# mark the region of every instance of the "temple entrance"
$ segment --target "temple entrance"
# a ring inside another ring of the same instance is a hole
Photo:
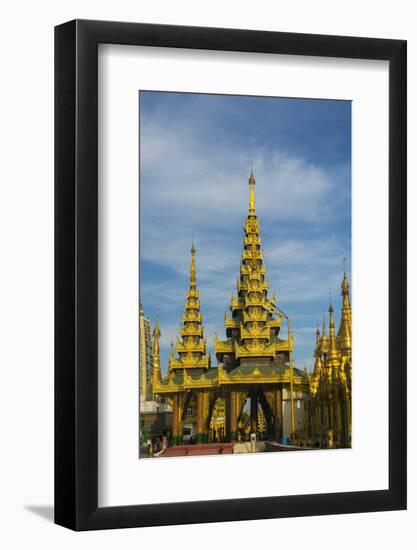
[[[258,440],[270,440],[277,439],[280,435],[282,427],[282,391],[278,388],[269,389],[264,388],[260,385],[254,385],[249,388],[231,389],[228,397],[229,403],[227,430],[229,440],[240,441],[249,441],[252,434],[256,434]],[[275,405],[276,397],[276,393],[278,393],[277,406]]]
[[[258,439],[264,437],[266,430],[266,426],[265,417],[261,408],[259,402],[253,403],[252,398],[249,393],[238,417],[238,429],[237,442],[248,442],[251,438],[251,434],[256,434]]]

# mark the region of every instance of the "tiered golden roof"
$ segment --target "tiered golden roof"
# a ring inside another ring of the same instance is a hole
[[[160,353],[159,340],[161,333],[159,327],[159,322],[157,317],[154,328],[153,333],[154,344],[153,345],[153,373],[152,380],[153,390],[155,391],[162,378],[161,376]]]
[[[220,341],[216,335],[214,343],[215,352],[219,362],[229,369],[240,365],[253,364],[253,360],[257,358],[259,365],[267,365],[276,359],[277,355],[281,355],[284,361],[288,360],[289,351],[292,350],[292,341],[278,339],[281,322],[281,315],[274,313],[276,309],[275,300],[267,296],[269,287],[262,253],[259,221],[256,214],[255,199],[255,179],[252,172],[249,179],[249,210],[244,230],[244,237],[240,273],[237,283],[237,296],[233,293],[231,299],[231,319],[226,313],[225,322],[227,341]]]
[[[350,289],[348,279],[345,272],[341,286],[342,290],[342,296],[343,300],[342,305],[342,312],[341,321],[337,337],[338,343],[341,353],[345,356],[350,354],[352,349],[351,336],[351,327],[352,321],[351,317],[350,294]]]
[[[345,271],[341,285],[342,305],[342,311],[337,337],[335,333],[334,310],[331,304],[329,308],[329,338],[326,334],[326,324],[324,318],[322,333],[317,328],[316,337],[316,342],[314,370],[310,378],[310,390],[312,398],[312,406],[314,422],[316,427],[316,437],[320,442],[320,446],[330,447],[339,446],[346,447],[350,446],[351,430],[351,380],[352,358],[352,320],[349,283]],[[323,409],[323,403],[328,404]]]
[[[169,371],[175,371],[181,369],[208,369],[210,365],[210,357],[206,352],[206,341],[204,338],[204,331],[200,307],[199,292],[197,288],[196,277],[196,269],[195,258],[196,250],[193,242],[191,250],[190,282],[185,304],[185,311],[182,318],[182,324],[180,328],[180,332],[181,340],[177,337],[176,350],[178,357],[176,358],[171,350],[169,361]]]
[[[242,256],[237,284],[237,295],[232,294],[230,310],[232,315],[225,314],[226,340],[222,341],[215,336],[214,346],[219,365],[211,368],[210,356],[206,352],[206,345],[196,279],[195,246],[191,248],[190,282],[180,329],[175,348],[176,356],[172,344],[168,365],[168,373],[162,378],[159,365],[154,371],[154,391],[158,394],[173,394],[191,390],[214,390],[226,387],[256,384],[296,384],[298,388],[308,388],[309,381],[306,373],[290,366],[290,355],[293,349],[293,338],[282,339],[278,337],[281,327],[283,313],[277,308],[275,294],[268,296],[269,285],[266,276],[266,269],[263,259],[259,226],[255,205],[255,179],[252,172],[249,179],[249,212],[245,223]],[[159,364],[159,348],[157,361]]]

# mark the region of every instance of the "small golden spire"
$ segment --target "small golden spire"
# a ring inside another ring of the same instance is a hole
[[[253,174],[252,165],[251,163],[251,172],[249,180],[250,191],[249,202],[249,214],[251,215],[255,215],[255,179]]]
[[[160,329],[159,326],[159,309],[158,309],[156,314],[156,318],[153,332],[154,340],[154,353],[155,351],[159,354],[159,339],[161,335]]]
[[[340,365],[340,354],[337,346],[335,332],[334,315],[334,309],[331,303],[329,309],[329,316],[330,320],[329,325],[329,352],[328,350],[326,365],[329,367],[336,367]]]
[[[350,299],[349,295],[350,287],[347,277],[346,270],[346,264],[347,260],[346,256],[343,260],[344,273],[342,282],[341,286],[343,301],[343,308],[347,308],[350,309]]]
[[[319,327],[317,327],[316,332],[316,349],[318,349],[320,344],[320,331]]]
[[[317,328],[316,333],[316,349],[314,353],[315,359],[313,373],[314,375],[318,376],[320,375],[322,370],[322,366],[321,353],[323,353],[323,343],[321,339],[320,338],[320,330],[321,329]]]
[[[338,332],[338,337],[339,345],[343,355],[350,355],[352,347],[351,340],[351,317],[350,294],[350,287],[345,270],[341,286],[342,304],[342,311],[340,324]]]
[[[321,345],[321,352],[323,353],[327,353],[328,351],[328,340],[326,332],[326,317],[324,312],[323,314],[323,324],[322,328]]]
[[[190,285],[186,297],[185,308],[180,329],[181,340],[177,335],[176,344],[176,351],[179,358],[175,358],[172,348],[169,360],[169,367],[170,371],[180,370],[197,367],[203,369],[207,369],[209,365],[209,359],[206,353],[206,344],[203,337],[204,333],[200,308],[199,294],[196,282],[196,263],[195,259],[196,249],[192,239],[191,253],[190,276]]]
[[[196,275],[195,256],[196,250],[194,244],[194,242],[192,242],[191,252],[191,256],[190,275],[190,287],[196,285]]]
[[[160,358],[160,354],[159,339],[161,335],[159,324],[159,310],[157,310],[156,320],[153,332],[154,341],[153,350],[153,382],[154,388],[161,381]]]
[[[347,277],[347,276],[345,271],[344,274],[341,286],[342,291],[343,303],[343,307],[346,307],[350,309],[350,299],[349,295],[350,287]]]

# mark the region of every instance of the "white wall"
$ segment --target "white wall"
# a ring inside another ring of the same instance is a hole
[[[414,526],[417,519],[416,484],[416,400],[411,398],[411,389],[417,383],[415,347],[409,349],[409,435],[409,511],[403,512],[279,520],[75,534],[47,522],[53,497],[53,369],[53,216],[53,26],[75,17],[85,18],[320,33],[409,39],[409,152],[415,152],[417,147],[416,101],[417,93],[417,26],[412,1],[345,2],[301,0],[283,3],[251,0],[198,2],[170,1],[137,2],[123,0],[17,1],[4,4],[2,11],[0,133],[1,137],[0,188],[0,227],[2,259],[0,309],[1,328],[0,350],[1,356],[0,409],[1,426],[0,513],[1,521],[0,540],[4,548],[89,548],[93,545],[102,548],[163,548],[168,542],[173,549],[198,541],[199,548],[224,548],[230,544],[249,549],[261,544],[282,545],[291,548],[359,548],[371,540],[374,547],[389,548],[416,538]],[[409,202],[414,208],[409,218],[409,279],[416,282],[416,155],[409,154]],[[410,343],[414,343],[416,331],[416,283],[409,287]]]

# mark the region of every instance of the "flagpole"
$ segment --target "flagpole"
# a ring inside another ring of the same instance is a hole
[[[293,363],[292,359],[291,340],[290,320],[287,316],[288,337],[289,353],[290,375],[290,392],[291,414],[291,423],[292,443],[293,447],[295,444],[295,417],[294,404],[293,381]]]
[[[294,401],[293,378],[293,363],[292,356],[291,337],[290,320],[287,314],[272,302],[270,302],[274,309],[278,311],[287,321],[288,345],[289,360],[290,374],[290,394],[291,416],[291,435],[292,445],[295,446],[295,420]]]

